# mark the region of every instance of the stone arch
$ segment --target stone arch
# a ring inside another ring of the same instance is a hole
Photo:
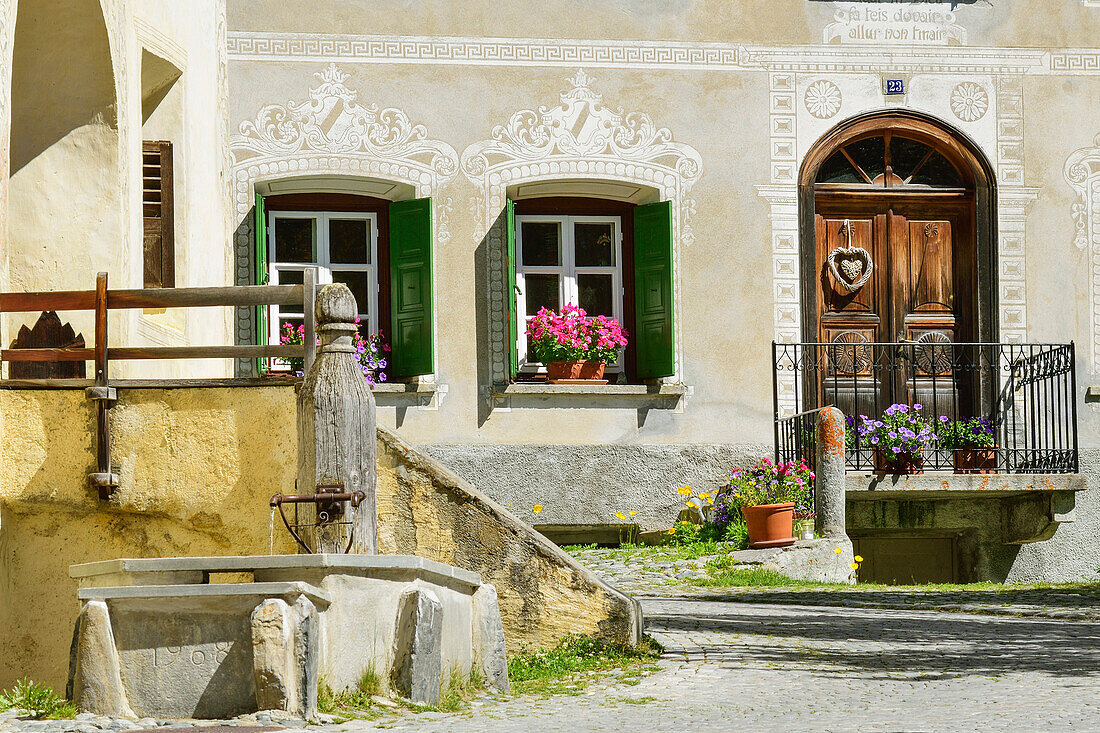
[[[835,152],[856,141],[888,132],[919,141],[945,157],[959,172],[966,188],[973,192],[974,240],[977,268],[977,340],[989,342],[998,340],[1000,326],[997,314],[997,257],[996,175],[993,168],[980,146],[960,130],[931,115],[911,110],[872,111],[855,116],[833,127],[812,145],[802,160],[798,181],[802,329],[805,340],[816,341],[816,270],[813,263],[815,249],[814,228],[815,202],[814,185],[821,167]]]

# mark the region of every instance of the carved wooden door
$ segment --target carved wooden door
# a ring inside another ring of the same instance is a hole
[[[815,218],[819,341],[831,345],[825,349],[822,387],[824,402],[837,404],[846,414],[876,414],[893,402],[923,403],[929,415],[953,414],[961,379],[953,351],[946,344],[974,339],[975,290],[971,220],[965,203],[937,201],[921,197],[818,197]]]

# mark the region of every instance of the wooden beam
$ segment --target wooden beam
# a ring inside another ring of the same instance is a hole
[[[108,350],[108,358],[113,361],[122,360],[171,359],[191,359],[196,358],[230,359],[259,357],[296,358],[304,358],[304,347],[300,344],[295,345],[253,345],[156,347],[113,347]]]
[[[269,286],[241,286],[198,288],[179,288],[115,290],[108,294],[108,309],[135,308],[198,307],[276,305],[301,305],[303,297],[303,285]]]
[[[95,291],[91,290],[80,291],[31,292],[21,293],[0,293],[0,312],[20,312],[93,310],[95,306]]]
[[[107,309],[186,307],[216,307],[269,305],[300,305],[303,300],[303,285],[281,285],[277,286],[242,286],[199,288],[163,288],[113,290],[107,293]],[[9,312],[94,310],[96,306],[96,291],[82,291],[29,292],[23,293],[0,293],[0,311]]]
[[[19,362],[81,361],[95,360],[95,350],[90,348],[28,348],[26,349],[6,349],[0,350],[0,361]]]

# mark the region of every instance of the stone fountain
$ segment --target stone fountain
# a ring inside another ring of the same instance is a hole
[[[284,520],[304,550],[303,554],[236,557],[125,558],[71,566],[82,605],[69,663],[72,696],[81,711],[113,716],[174,718],[223,718],[271,708],[307,719],[315,717],[320,677],[335,690],[353,687],[367,670],[389,679],[396,692],[422,705],[438,702],[443,677],[479,668],[492,688],[508,691],[504,635],[495,589],[475,573],[416,556],[377,555],[375,402],[359,367],[353,343],[357,306],[347,286],[337,284],[324,287],[317,296],[316,312],[321,342],[316,360],[308,368],[297,402],[298,464],[296,495],[272,497],[273,508],[294,504],[295,522]]]

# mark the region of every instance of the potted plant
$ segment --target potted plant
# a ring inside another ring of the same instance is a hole
[[[914,474],[923,473],[923,451],[937,438],[931,426],[927,424],[921,415],[922,405],[918,404],[910,405],[898,403],[887,407],[881,419],[876,420],[860,415],[859,437],[861,445],[874,451],[875,475],[896,474]]]
[[[994,427],[990,420],[983,418],[974,418],[952,421],[946,416],[939,416],[940,424],[938,431],[940,446],[953,451],[954,473],[959,474],[991,474],[995,472],[997,453]]]
[[[793,519],[796,506],[804,508],[810,505],[813,473],[804,461],[776,463],[764,457],[753,468],[733,470],[729,481],[716,499],[716,516],[727,516],[731,508],[739,508],[748,528],[749,548],[781,547],[793,544],[796,540],[793,531]]]
[[[528,321],[527,334],[530,353],[534,360],[547,366],[547,378],[550,383],[572,383],[576,382],[607,383],[602,378],[606,364],[615,360],[620,349],[627,344],[626,333],[617,320],[601,315],[590,319],[584,310],[568,303],[560,313],[543,307]]]

